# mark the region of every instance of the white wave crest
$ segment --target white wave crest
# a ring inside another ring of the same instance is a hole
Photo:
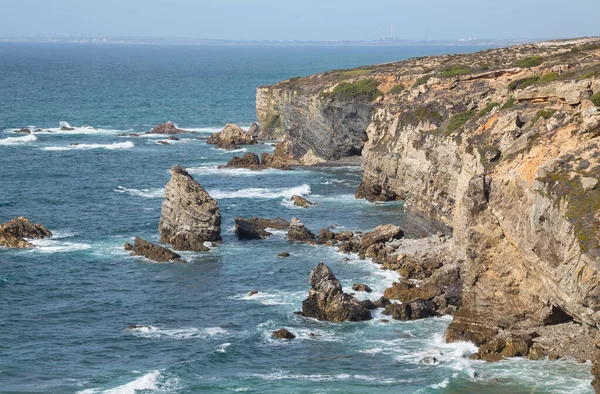
[[[73,252],[91,249],[92,247],[90,244],[84,243],[67,242],[61,241],[54,239],[39,239],[37,240],[30,240],[30,242],[36,247],[30,251],[32,252],[43,253],[64,253]]]
[[[149,326],[139,326],[141,327],[125,330],[133,336],[151,339],[161,339],[168,338],[177,340],[198,339],[204,339],[216,337],[227,336],[228,331],[220,327],[212,327],[201,329],[193,327],[187,328],[168,328]]]
[[[45,147],[41,150],[50,151],[58,151],[81,150],[99,149],[116,150],[121,150],[130,149],[134,147],[134,143],[130,141],[117,143],[107,144],[84,144],[65,146],[57,146]]]
[[[216,199],[250,198],[261,199],[286,198],[290,199],[293,195],[306,196],[311,193],[311,188],[307,183],[300,186],[288,188],[255,188],[243,189],[236,191],[222,191],[217,189],[209,192],[212,197]]]
[[[66,135],[97,134],[113,134],[131,132],[132,130],[103,129],[85,125],[81,126],[71,126],[67,121],[61,121],[58,128],[53,128],[43,129],[39,132],[43,133],[60,134]]]
[[[119,185],[116,189],[114,189],[115,192],[128,194],[132,196],[147,198],[162,198],[164,192],[164,188],[142,189],[132,189],[123,187]]]
[[[37,141],[37,137],[33,135],[24,135],[26,136],[18,137],[9,137],[4,139],[0,139],[0,146],[9,146],[26,144]]]
[[[269,168],[270,169],[258,170],[253,170],[242,168],[219,168],[219,166],[202,166],[200,167],[196,167],[186,168],[187,172],[193,175],[207,175],[230,176],[252,176],[268,174],[270,175],[275,174],[289,174],[289,171],[286,171]]]
[[[138,391],[147,390],[154,390],[158,389],[158,382],[160,375],[161,375],[159,371],[154,370],[138,378],[133,381],[118,387],[111,389],[103,391],[104,394],[134,394]]]
[[[212,148],[210,149],[218,151],[219,154],[238,153],[242,153],[247,152],[247,148],[231,149],[231,150],[216,148]]]

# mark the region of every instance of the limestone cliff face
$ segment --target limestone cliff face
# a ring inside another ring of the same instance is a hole
[[[448,332],[449,340],[464,338],[480,342],[472,332],[483,329],[520,329],[546,324],[559,308],[584,325],[600,327],[600,107],[600,40],[587,39],[526,45],[471,54],[422,58],[342,72],[333,72],[259,88],[257,113],[263,129],[273,137],[285,137],[289,155],[304,162],[308,151],[313,161],[328,160],[350,153],[339,148],[345,136],[351,141],[365,140],[360,147],[363,156],[362,181],[356,196],[376,200],[404,200],[409,210],[421,212],[453,229],[452,258],[459,263],[463,285],[462,306]],[[373,78],[381,95],[362,96],[350,101],[347,110],[333,111],[341,103],[333,94],[339,84],[352,85]],[[336,116],[354,110],[361,121],[349,129],[344,122],[351,116]],[[358,138],[365,119],[364,135]]]

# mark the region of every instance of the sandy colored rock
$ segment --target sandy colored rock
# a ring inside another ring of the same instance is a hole
[[[169,121],[164,124],[160,124],[155,127],[149,132],[145,133],[148,134],[177,134],[188,133],[188,131],[180,129],[179,129],[170,121]]]
[[[171,180],[166,184],[162,209],[162,213],[159,225],[160,237],[161,242],[172,245],[175,250],[204,251],[208,250],[203,242],[216,242],[221,241],[221,214],[217,202],[184,170],[176,164],[171,170]]]
[[[300,220],[294,217],[291,220],[290,226],[288,232],[288,240],[302,242],[312,241],[316,238],[314,234],[308,230]]]
[[[247,132],[237,125],[228,123],[221,132],[214,133],[208,138],[207,143],[216,145],[217,149],[235,149],[242,145],[247,145],[256,144],[257,142],[254,136]]]
[[[290,200],[295,204],[293,205],[303,208],[307,208],[318,205],[302,197],[297,195],[293,195]]]
[[[10,248],[31,248],[35,246],[25,239],[39,239],[52,236],[50,231],[40,224],[34,224],[26,218],[21,216],[4,223],[0,224],[0,246]]]

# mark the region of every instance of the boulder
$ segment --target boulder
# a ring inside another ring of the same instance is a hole
[[[362,292],[371,293],[372,291],[372,289],[368,286],[366,284],[362,284],[354,283],[352,287],[353,290]]]
[[[282,329],[277,330],[272,333],[272,337],[276,339],[283,339],[290,340],[296,338],[296,336],[286,329],[282,327]]]
[[[180,255],[166,248],[152,243],[142,239],[136,236],[133,248],[133,253],[136,255],[141,256],[153,261],[158,262],[183,262]]]
[[[377,309],[377,306],[371,301],[367,299],[367,300],[360,301],[360,304],[364,307],[369,310],[373,310]]]
[[[374,230],[364,234],[361,239],[361,242],[363,249],[367,249],[368,247],[377,243],[382,243],[401,238],[404,236],[404,232],[401,228],[391,224],[377,226]]]
[[[176,141],[180,141],[180,139],[172,135],[169,135],[167,138],[167,140]]]
[[[290,170],[291,168],[289,163],[286,159],[282,157],[276,156],[263,152],[261,155],[261,162],[264,167],[279,169],[284,170]]]
[[[254,296],[254,295],[258,294],[258,291],[256,290],[252,290],[248,293],[248,297]]]
[[[244,240],[263,239],[273,234],[265,230],[267,229],[284,230],[289,228],[290,223],[281,218],[270,219],[256,218],[258,217],[248,218],[249,219],[237,217],[234,232],[240,240]]]
[[[373,303],[375,304],[377,308],[384,308],[391,304],[390,300],[383,296]]]
[[[384,315],[390,315],[393,319],[398,320],[404,320],[402,321],[410,320],[411,314],[411,310],[409,304],[404,304],[395,303],[391,304],[388,304],[385,308],[383,312]]]
[[[278,258],[285,258],[290,257],[290,254],[287,252],[282,252],[277,255]]]
[[[440,294],[436,286],[430,283],[423,283],[418,285],[414,283],[404,280],[392,283],[392,286],[384,291],[384,296],[389,299],[396,299],[404,302],[408,302],[414,299],[421,298],[429,300]]]
[[[127,242],[124,245],[124,250],[129,251],[130,251],[134,250],[134,246],[131,243]]]
[[[235,124],[226,124],[225,128],[220,132],[214,133],[208,138],[207,143],[216,145],[217,148],[222,149],[236,149],[240,145],[247,145],[256,144],[257,142],[256,138],[251,134],[243,130],[242,128]]]
[[[177,134],[188,133],[188,131],[180,129],[179,129],[170,121],[169,121],[164,124],[160,124],[156,126],[150,131],[145,134]]]
[[[307,229],[301,221],[297,218],[293,217],[290,224],[288,232],[288,240],[294,241],[305,242],[315,240],[315,235]]]
[[[18,217],[6,223],[0,224],[0,246],[10,248],[31,248],[35,246],[25,239],[39,239],[52,236],[52,233],[43,226],[39,224],[34,224],[24,217]]]
[[[329,241],[335,241],[336,239],[336,234],[331,231],[332,230],[326,229],[321,229],[319,233],[318,238],[320,243],[325,243]]]
[[[21,129],[14,131],[17,133],[26,134],[30,134],[31,132],[31,130],[27,128],[21,128]]]
[[[311,317],[319,320],[335,322],[371,320],[371,316],[370,311],[366,308],[355,298],[343,292],[341,285],[331,270],[325,264],[321,262],[312,271],[309,278],[311,288],[307,299],[303,301],[302,310],[302,314],[307,317]]]
[[[161,242],[173,245],[174,250],[205,251],[209,250],[203,242],[221,242],[221,214],[217,202],[184,170],[176,164],[171,171],[171,180],[166,184],[162,212],[159,225],[160,237]]]
[[[260,133],[260,127],[256,122],[252,123],[247,132],[251,135],[257,138]]]
[[[411,312],[410,317],[411,320],[416,320],[434,316],[438,315],[436,311],[437,307],[433,301],[419,298],[408,303]]]
[[[298,206],[302,208],[307,208],[318,205],[302,197],[297,195],[293,195],[290,200],[295,204],[293,205]]]
[[[235,156],[224,166],[227,168],[241,168],[256,169],[260,169],[260,162],[259,157],[254,153],[250,152],[241,157]]]

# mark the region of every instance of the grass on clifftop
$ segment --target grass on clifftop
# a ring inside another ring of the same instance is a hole
[[[378,89],[378,80],[371,78],[357,81],[352,83],[344,82],[339,83],[333,90],[331,93],[327,94],[329,97],[344,101],[349,101],[359,99],[371,101],[384,94]]]
[[[590,97],[590,101],[596,106],[600,106],[600,92],[597,93]]]
[[[540,56],[533,56],[531,57],[525,58],[518,61],[514,64],[518,67],[525,68],[530,68],[538,66],[543,63],[543,58]]]
[[[500,106],[500,103],[494,102],[490,102],[489,104],[478,112],[478,116],[481,117],[482,117],[490,113],[495,107]]]

